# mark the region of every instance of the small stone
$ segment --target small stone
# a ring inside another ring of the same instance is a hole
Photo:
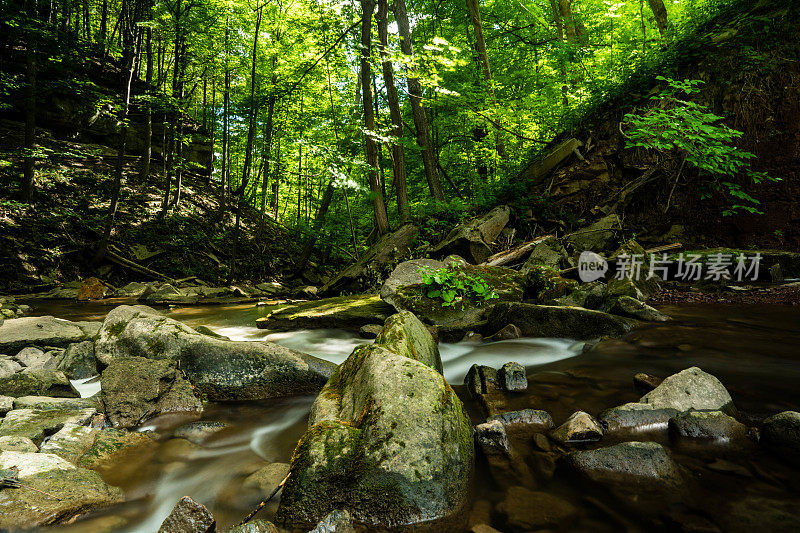
[[[345,510],[335,510],[330,513],[318,523],[316,527],[308,533],[355,533],[351,516],[349,512]]]
[[[158,531],[158,533],[214,533],[216,526],[215,521],[211,513],[206,507],[187,496],[183,496],[177,503],[170,514],[164,521]]]
[[[4,416],[7,413],[13,409],[14,398],[9,396],[0,396],[0,416]]]
[[[383,328],[383,325],[377,324],[368,324],[360,327],[358,332],[360,337],[366,339],[373,339],[377,337],[380,333]]]
[[[77,300],[81,301],[102,299],[106,296],[107,289],[106,285],[100,280],[94,277],[91,277],[83,281],[83,282],[78,290]]]
[[[25,452],[34,453],[39,451],[39,449],[33,441],[27,437],[13,436],[2,436],[0,439],[0,451],[6,451]]]
[[[535,447],[544,452],[549,452],[552,450],[552,446],[548,438],[544,435],[540,433],[536,433],[533,437],[533,442]]]
[[[510,447],[504,425],[498,420],[493,420],[476,426],[475,431],[476,442],[479,448],[488,456],[502,454],[506,455],[510,453]]]
[[[647,393],[654,389],[663,382],[663,379],[646,373],[636,373],[633,378],[634,385],[642,394]]]
[[[216,433],[224,429],[228,425],[222,422],[210,421],[196,421],[184,425],[178,428],[174,433],[174,437],[186,439],[195,444],[201,444],[207,440]]]
[[[718,459],[706,466],[711,470],[722,473],[738,475],[744,477],[750,478],[753,476],[748,469],[743,466],[739,465],[723,459]]]
[[[532,409],[522,409],[524,410],[511,411],[489,417],[486,422],[497,420],[501,422],[504,426],[521,427],[535,431],[549,431],[553,426],[552,418],[550,414],[545,411]]]
[[[585,412],[579,411],[572,415],[560,426],[550,434],[557,441],[565,445],[569,445],[580,444],[588,442],[595,442],[601,439],[603,434],[603,429],[595,418]]]
[[[504,499],[497,507],[497,511],[503,518],[508,527],[513,531],[525,531],[538,530],[550,527],[567,528],[578,518],[579,512],[577,508],[569,502],[565,500],[546,492],[536,492],[520,486],[509,487]]]
[[[528,385],[527,376],[525,369],[521,364],[514,362],[510,362],[505,364],[504,364],[498,372],[498,380],[502,388],[507,391],[522,391],[526,390]]]
[[[519,327],[513,324],[508,324],[493,335],[484,339],[487,341],[497,341],[517,339],[522,337],[522,333]]]
[[[679,413],[674,409],[655,409],[651,404],[633,402],[605,410],[598,417],[605,432],[625,431],[636,432],[643,432],[666,431],[670,419]]]
[[[478,397],[482,394],[486,394],[495,391],[498,386],[498,378],[497,371],[491,367],[474,364],[469,370],[465,378],[464,383],[471,397],[474,399]]]

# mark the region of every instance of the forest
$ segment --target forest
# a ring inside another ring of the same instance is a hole
[[[800,531],[800,359],[800,3],[779,0],[0,0],[0,531],[188,533],[464,531],[474,533],[542,531]]]

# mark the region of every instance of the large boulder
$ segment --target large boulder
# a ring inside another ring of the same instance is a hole
[[[381,290],[381,297],[392,305],[398,311],[410,311],[427,323],[442,326],[458,327],[464,330],[471,329],[479,329],[487,311],[496,303],[505,301],[518,302],[523,299],[526,287],[525,277],[513,270],[501,267],[489,266],[475,266],[459,262],[458,258],[452,257],[443,262],[419,261],[410,261],[399,265],[385,283]],[[438,270],[447,267],[447,277],[456,280],[480,279],[488,290],[493,292],[495,297],[477,297],[457,299],[450,303],[445,302],[441,297],[429,297],[422,284],[422,269]]]
[[[495,208],[485,214],[458,225],[431,251],[433,255],[440,257],[455,254],[463,257],[473,264],[479,264],[485,262],[492,253],[491,245],[508,223],[512,210],[507,206],[503,205]]]
[[[612,214],[602,218],[596,222],[571,234],[566,237],[574,252],[579,253],[586,251],[590,251],[598,253],[606,252],[611,250],[617,245],[622,228],[622,223],[618,215]]]
[[[392,307],[381,300],[377,295],[355,295],[353,296],[341,296],[295,304],[284,307],[264,317],[257,319],[256,324],[259,329],[267,329],[279,331],[302,329],[331,328],[342,329],[357,331],[363,326],[383,321],[394,311]]]
[[[14,353],[30,345],[42,346],[65,347],[71,343],[83,341],[91,337],[91,328],[87,328],[84,323],[75,323],[50,316],[42,316],[38,317],[28,317],[6,320],[0,327],[0,353]]]
[[[392,352],[413,359],[417,360],[443,374],[443,369],[437,342],[433,338],[425,326],[412,312],[402,311],[387,319],[384,326],[376,338],[375,343],[382,346]]]
[[[113,359],[107,368],[103,371],[101,379],[106,416],[113,426],[119,428],[130,428],[138,425],[154,416],[167,413],[182,413],[197,414],[202,412],[202,402],[195,396],[191,385],[177,370],[175,360],[153,360],[140,357],[119,357]]]
[[[640,403],[650,404],[656,409],[674,409],[680,412],[695,410],[719,410],[731,414],[735,413],[735,408],[730,394],[718,379],[696,367],[691,367],[666,378],[660,385],[640,399]]]
[[[358,347],[334,373],[319,395],[311,411],[308,430],[294,452],[288,480],[284,486],[278,514],[279,520],[294,527],[312,528],[331,511],[347,508],[356,523],[372,528],[393,530],[413,526],[449,528],[464,517],[473,467],[473,439],[471,427],[460,400],[438,372],[422,362],[391,351],[381,344]],[[396,335],[405,335],[405,328],[397,328]],[[401,344],[394,340],[390,346]]]
[[[156,443],[146,434],[110,428],[104,428],[97,434],[93,444],[79,459],[78,466],[96,470],[105,475],[106,472],[113,472],[118,464],[131,464],[131,458],[141,461],[145,451],[155,451]]]
[[[13,397],[29,396],[31,395],[57,397],[75,398],[80,396],[63,372],[52,369],[36,369],[26,368],[21,371],[0,379],[0,390],[5,395]]]
[[[419,233],[419,229],[411,224],[406,224],[394,232],[383,236],[363,255],[354,263],[350,265],[322,287],[319,292],[323,295],[339,293],[343,291],[358,292],[377,287],[394,267],[401,261],[406,258]]]
[[[100,475],[93,471],[76,467],[69,462],[53,454],[41,453],[29,453],[5,451],[0,454],[0,469],[6,469],[16,465],[19,469],[19,477],[22,487],[17,489],[11,488],[3,489],[0,498],[0,529],[26,529],[68,522],[73,518],[99,508],[119,503],[123,500],[122,491],[105,483]]]
[[[525,337],[557,337],[583,340],[607,336],[622,336],[633,327],[629,321],[603,312],[575,307],[565,307],[519,303],[499,303],[493,307],[488,317],[487,331],[497,331],[511,323],[517,325]]]
[[[254,342],[232,341],[204,335],[175,320],[163,316],[145,306],[119,306],[107,315],[95,346],[95,354],[100,364],[107,365],[115,358],[129,356],[153,359],[171,359],[177,361],[189,380],[199,391],[213,401],[250,400],[315,393],[320,389],[336,367],[333,363],[268,342]]]

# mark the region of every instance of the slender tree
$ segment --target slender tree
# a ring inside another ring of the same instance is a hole
[[[668,14],[663,0],[648,0],[648,3],[654,16],[657,26],[662,37],[666,36],[668,25]]]
[[[23,164],[22,199],[28,203],[32,202],[34,193],[35,167],[36,109],[37,72],[36,55],[37,51],[36,42],[36,29],[33,25],[37,23],[37,5],[36,0],[26,0],[26,13],[29,25],[26,38],[25,99],[25,119],[24,142],[25,154]]]

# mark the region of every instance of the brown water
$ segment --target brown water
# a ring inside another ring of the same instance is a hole
[[[702,306],[662,307],[675,321],[645,326],[622,339],[605,342],[591,351],[581,352],[582,344],[560,339],[526,339],[479,345],[463,344],[441,346],[446,378],[457,386],[472,363],[499,367],[504,361],[521,361],[529,370],[529,391],[506,399],[510,407],[547,409],[558,425],[577,409],[597,414],[604,409],[639,399],[631,378],[636,371],[665,376],[695,365],[718,377],[726,385],[740,411],[739,420],[754,426],[765,416],[784,410],[800,410],[800,310],[787,307]],[[263,494],[242,488],[243,479],[269,461],[287,462],[298,439],[304,431],[311,397],[240,404],[211,404],[202,419],[228,422],[229,427],[187,455],[169,437],[182,420],[162,419],[147,423],[159,436],[159,447],[153,451],[132,457],[105,474],[108,482],[124,488],[128,502],[66,528],[72,531],[154,531],[177,499],[188,494],[212,509],[222,531],[245,515]],[[576,520],[557,529],[574,531],[681,531],[741,531],[767,527],[785,512],[800,513],[800,472],[757,448],[744,453],[710,445],[690,448],[671,446],[672,457],[691,474],[687,491],[675,502],[616,496],[563,474],[559,468],[552,478],[548,473],[553,456],[536,450],[528,437],[514,439],[515,447],[535,475],[524,482],[529,488],[560,496],[580,509]],[[190,325],[204,324],[234,339],[253,340],[263,337],[340,363],[360,340],[345,332],[320,330],[275,334],[254,329],[255,318],[266,311],[249,305],[194,307],[169,310],[169,315]],[[506,486],[520,483],[478,460],[472,522],[484,521],[503,531],[508,530],[502,516],[491,509],[504,498]],[[48,314],[74,320],[100,320],[110,308],[94,304],[34,302],[34,314]],[[478,406],[457,388],[474,422],[483,421]],[[730,510],[744,500],[751,501],[746,521]],[[277,508],[274,503],[258,516],[269,519]],[[660,433],[638,438],[667,442]]]

